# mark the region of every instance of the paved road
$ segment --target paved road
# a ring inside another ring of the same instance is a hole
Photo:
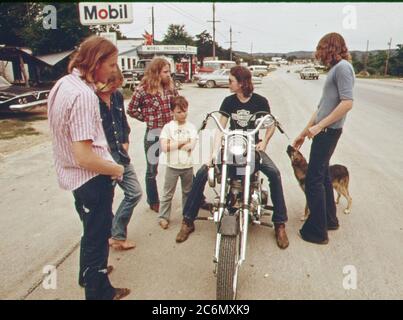
[[[239,280],[239,299],[401,299],[403,295],[403,281],[401,277],[403,258],[401,247],[403,240],[403,199],[402,195],[403,175],[403,146],[401,142],[403,114],[403,81],[356,80],[354,107],[347,120],[345,128],[332,161],[348,166],[351,176],[350,192],[353,198],[352,214],[348,215],[342,213],[346,203],[343,199],[337,207],[341,228],[330,233],[328,246],[319,246],[303,242],[296,234],[301,225],[299,218],[304,208],[304,197],[293,175],[289,160],[285,152],[288,141],[286,137],[276,132],[268,148],[268,152],[281,171],[289,217],[287,228],[291,246],[285,251],[276,248],[272,229],[255,226],[250,233],[246,262],[241,269]],[[81,231],[78,217],[74,211],[71,194],[57,189],[49,142],[0,160],[0,185],[0,255],[0,298],[57,299],[82,299],[84,293],[77,285],[78,250],[73,248],[78,242]],[[215,281],[212,261],[215,239],[214,224],[202,221],[196,223],[196,232],[183,244],[176,244],[174,240],[181,221],[179,189],[174,200],[171,227],[162,231],[156,223],[156,215],[140,202],[129,228],[129,235],[137,244],[137,249],[127,252],[111,252],[110,261],[116,268],[111,277],[113,285],[133,288],[129,299],[215,299]],[[325,77],[315,80],[300,80],[293,68],[289,74],[282,68],[269,75],[255,91],[269,98],[273,113],[277,115],[292,140],[305,124],[318,103]],[[187,84],[181,92],[190,100],[190,120],[198,125],[204,113],[218,108],[229,89],[201,89]],[[133,130],[131,152],[138,175],[143,183],[145,161],[142,146],[143,124],[129,119]],[[57,265],[57,290],[45,290],[40,283],[43,267],[49,264]],[[343,267],[353,265],[357,273],[357,288],[350,290],[343,289]],[[303,154],[308,155],[310,141],[302,147]],[[122,198],[121,192],[117,191],[115,205]],[[163,182],[163,166],[158,181]],[[212,198],[213,192],[207,189],[206,194]]]

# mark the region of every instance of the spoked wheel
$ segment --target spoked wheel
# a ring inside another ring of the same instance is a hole
[[[235,300],[236,296],[239,265],[238,264],[240,250],[241,238],[239,235],[235,236],[222,235],[220,243],[219,258],[217,270],[217,287],[216,296],[217,300]]]
[[[175,88],[179,90],[180,88],[181,90],[182,84],[180,81],[181,80],[175,80],[174,83]]]

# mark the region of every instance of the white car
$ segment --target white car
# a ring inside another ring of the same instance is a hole
[[[306,67],[301,70],[300,75],[301,79],[318,79],[319,77],[319,73],[315,68],[311,67]]]
[[[220,87],[228,87],[229,85],[229,80],[230,70],[228,69],[220,69],[208,74],[203,74],[198,76],[198,78],[197,83],[199,87],[205,87],[209,88]],[[262,82],[261,78],[255,77],[253,75],[252,79],[252,83],[255,84],[261,84]]]

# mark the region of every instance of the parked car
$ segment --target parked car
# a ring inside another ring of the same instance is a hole
[[[186,74],[184,73],[173,73],[171,76],[174,82],[175,88],[179,90],[180,89],[181,89],[183,83],[185,83],[186,79]]]
[[[266,76],[268,75],[268,71],[267,66],[263,65],[253,65],[248,67],[251,72],[253,76],[262,77]]]
[[[41,87],[37,86],[33,87],[26,87],[19,85],[14,85],[7,81],[4,77],[0,76],[0,112],[4,113],[15,112],[28,111],[32,111],[40,106],[44,106],[47,104],[47,100],[50,90],[50,84],[45,87]]]
[[[301,79],[318,79],[319,77],[319,73],[315,68],[311,67],[306,67],[301,70],[300,75]]]
[[[134,91],[134,87],[141,81],[138,80],[138,76],[136,72],[132,70],[125,70],[123,71],[122,72],[123,78],[123,82],[122,87],[125,88],[129,88]]]
[[[229,83],[229,79],[230,71],[229,69],[221,69],[213,72],[214,73],[199,75],[197,82],[198,86],[201,87],[213,88],[216,87],[228,87]],[[255,84],[261,84],[262,82],[261,78],[252,76],[252,83]]]

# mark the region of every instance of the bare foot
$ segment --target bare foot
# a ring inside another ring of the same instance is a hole
[[[132,249],[136,247],[136,245],[135,243],[128,240],[120,240],[112,239],[110,242],[111,247],[116,250],[128,250]]]

